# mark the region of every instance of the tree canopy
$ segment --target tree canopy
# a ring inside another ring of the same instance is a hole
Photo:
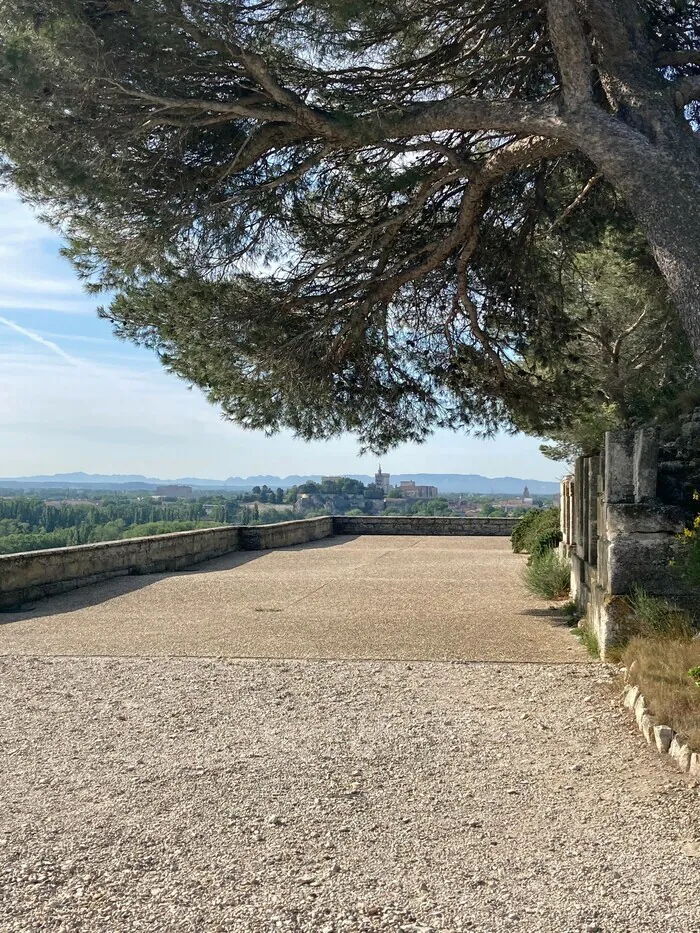
[[[119,335],[153,348],[168,368],[203,388],[226,415],[247,426],[272,430],[289,427],[308,439],[351,430],[377,451],[405,439],[421,440],[435,426],[538,425],[544,411],[551,431],[566,421],[570,374],[559,364],[579,321],[566,308],[566,280],[581,243],[601,242],[609,227],[645,236],[643,266],[656,260],[696,357],[700,361],[700,241],[691,232],[700,229],[700,5],[694,0],[277,0],[0,0],[0,145],[5,173],[68,238],[70,258],[94,286],[117,292],[106,314]]]
[[[623,427],[636,427],[656,421],[678,423],[678,416],[700,404],[700,385],[689,346],[664,283],[638,237],[608,230],[599,244],[579,249],[562,270],[561,287],[570,330],[553,362],[571,382],[567,396],[568,418],[562,421],[556,408],[551,422],[546,411],[540,411],[531,427],[526,418],[516,419],[524,431],[548,437],[556,442],[541,447],[542,452],[553,459],[570,460],[579,455],[597,452],[601,448],[605,431]]]

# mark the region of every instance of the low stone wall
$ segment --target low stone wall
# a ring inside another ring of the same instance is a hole
[[[241,545],[244,550],[262,550],[296,545],[332,536],[334,532],[334,519],[330,517],[319,517],[310,519],[255,526],[244,526],[240,528]]]
[[[139,574],[174,571],[238,550],[241,546],[239,526],[220,527],[71,547],[41,550],[0,556],[0,608],[13,608],[29,601],[81,587],[118,575]]]
[[[296,545],[329,537],[335,534],[346,535],[379,534],[405,535],[510,535],[517,519],[398,516],[365,516],[361,517],[325,517],[257,526],[228,526],[79,546],[36,551],[0,556],[0,609],[15,608],[33,600],[89,585],[115,576],[176,571],[237,550],[262,550]]]
[[[430,536],[434,535],[477,536],[509,536],[517,523],[518,519],[510,518],[499,518],[424,516],[335,516],[333,520],[334,533],[341,535],[360,535],[369,534]]]

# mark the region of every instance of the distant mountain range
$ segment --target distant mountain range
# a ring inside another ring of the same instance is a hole
[[[179,484],[210,490],[245,490],[257,485],[284,488],[311,481],[320,481],[321,475],[294,475],[283,477],[271,475],[260,475],[244,477],[234,476],[219,480],[185,477],[172,480],[165,480],[133,474],[121,474],[107,475],[76,472],[59,474],[22,477],[0,478],[0,487],[11,489],[53,488],[57,487],[75,489],[85,488],[123,490],[150,489],[160,485]],[[499,477],[491,478],[476,474],[442,474],[420,473],[416,474],[391,474],[392,485],[412,479],[417,485],[434,485],[442,493],[462,493],[520,495],[526,485],[534,495],[550,495],[559,491],[559,483],[513,477]],[[366,484],[373,482],[374,478],[367,475],[345,474],[350,478],[359,480]]]

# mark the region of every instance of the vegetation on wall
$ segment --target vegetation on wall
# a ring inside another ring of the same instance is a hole
[[[689,586],[693,588],[700,588],[700,514],[694,518],[692,527],[685,529],[681,536],[674,564]]]

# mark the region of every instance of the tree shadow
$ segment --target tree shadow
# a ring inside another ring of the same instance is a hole
[[[239,550],[178,570],[150,573],[124,572],[101,581],[84,585],[53,595],[42,597],[15,608],[0,610],[0,627],[14,623],[72,612],[91,607],[154,585],[166,578],[228,571],[264,557],[272,552],[308,550],[334,547],[355,539],[357,535],[341,535],[333,537],[276,548],[261,550]]]

